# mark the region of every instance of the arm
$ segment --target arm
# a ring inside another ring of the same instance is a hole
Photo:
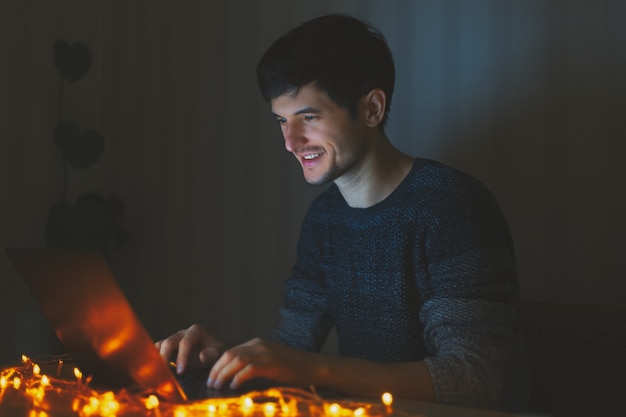
[[[396,363],[381,363],[314,352],[307,352],[288,347],[278,343],[260,339],[253,339],[248,342],[226,351],[211,370],[209,384],[217,388],[224,387],[227,383],[232,388],[238,388],[247,380],[257,377],[264,377],[283,384],[306,388],[311,386],[322,387],[350,395],[377,397],[387,391],[401,398],[429,401],[434,401],[435,397],[429,371],[424,362]]]
[[[424,325],[424,339],[431,355],[424,360],[431,373],[438,402],[485,408],[508,408],[513,395],[524,396],[523,391],[513,392],[508,384],[521,376],[513,374],[523,367],[519,349],[518,290],[512,241],[506,223],[491,195],[483,187],[471,182],[436,207],[439,221],[433,222],[427,240],[427,249],[429,279],[423,290],[424,303],[420,311],[420,319]]]

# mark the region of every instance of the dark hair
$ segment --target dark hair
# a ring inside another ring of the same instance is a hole
[[[395,69],[391,52],[382,33],[367,23],[346,15],[331,14],[315,18],[296,27],[275,41],[265,53],[257,66],[257,79],[263,97],[267,101],[288,93],[296,93],[303,86],[315,81],[316,87],[323,91],[338,105],[346,109],[355,117],[359,99],[375,88],[381,88],[386,94],[386,108],[381,127],[385,125],[388,117],[395,79]]]

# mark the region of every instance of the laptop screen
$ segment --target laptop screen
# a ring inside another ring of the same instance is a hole
[[[165,401],[177,402],[186,401],[186,396],[166,363],[160,356],[151,339],[116,282],[105,260],[99,252],[88,250],[6,248],[6,252],[16,269],[31,291],[64,347],[83,373],[94,376],[92,380],[117,388],[152,390]]]

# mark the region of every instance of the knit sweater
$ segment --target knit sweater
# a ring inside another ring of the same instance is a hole
[[[513,410],[522,409],[527,399],[527,372],[517,308],[518,288],[512,239],[503,215],[490,192],[474,178],[434,161],[417,159],[408,175],[386,200],[368,208],[350,208],[335,185],[330,186],[311,205],[304,220],[298,244],[297,259],[286,285],[284,306],[281,310],[281,322],[271,336],[274,340],[305,351],[319,351],[332,327],[336,327],[339,355],[383,362],[423,361],[429,368],[438,402],[474,407]]]

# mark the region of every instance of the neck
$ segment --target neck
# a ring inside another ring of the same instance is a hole
[[[337,186],[349,206],[355,208],[365,208],[370,207],[386,199],[399,185],[408,174],[414,162],[413,158],[401,152],[390,143],[387,137],[383,135],[370,152],[364,157],[363,162],[350,173],[335,180]]]

